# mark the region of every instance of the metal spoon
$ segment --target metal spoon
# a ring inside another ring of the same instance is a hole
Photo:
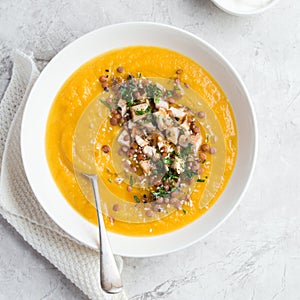
[[[96,205],[99,229],[100,251],[100,281],[102,290],[110,294],[115,294],[120,293],[123,287],[122,280],[113,255],[107,235],[103,218],[101,210],[101,205],[99,193],[97,175],[93,174],[87,174],[81,173],[89,179],[92,185],[93,193]]]

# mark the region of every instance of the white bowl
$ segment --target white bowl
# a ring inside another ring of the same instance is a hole
[[[163,235],[151,237],[133,237],[109,233],[112,248],[114,253],[126,256],[143,257],[164,254],[183,248],[196,242],[210,233],[230,215],[239,202],[245,191],[253,171],[257,148],[256,122],[249,95],[240,77],[227,60],[216,50],[198,37],[180,29],[165,25],[153,23],[124,23],[101,28],[83,36],[69,45],[54,57],[43,71],[32,89],[25,108],[22,125],[21,140],[22,156],[27,177],[36,196],[43,208],[56,223],[69,234],[82,243],[94,249],[98,249],[98,229],[78,214],[68,203],[57,188],[49,170],[45,153],[45,136],[47,117],[53,101],[57,93],[67,78],[85,62],[102,53],[115,48],[133,45],[150,45],[168,48],[182,53],[202,65],[218,82],[230,100],[236,119],[239,138],[239,149],[235,169],[229,182],[224,192],[214,206],[203,216],[189,225],[179,230]]]
[[[237,16],[247,16],[252,15],[259,14],[269,9],[275,5],[280,0],[261,0],[262,4],[256,7],[253,4],[252,8],[251,5],[247,5],[248,2],[249,3],[254,2],[258,0],[211,0],[215,5],[227,13]],[[265,1],[264,5],[263,1]]]

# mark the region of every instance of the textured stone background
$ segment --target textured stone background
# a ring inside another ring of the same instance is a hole
[[[123,276],[130,300],[228,299],[232,300],[249,299],[273,300],[284,299],[299,299],[300,269],[300,187],[299,180],[300,158],[300,16],[300,1],[283,0],[275,7],[261,15],[250,17],[236,17],[225,14],[207,0],[171,0],[133,1],[125,0],[95,1],[47,0],[43,1],[25,0],[0,0],[0,99],[10,79],[13,49],[18,48],[28,53],[33,52],[41,68],[61,49],[76,38],[96,28],[113,23],[129,21],[152,21],[171,24],[190,31],[205,39],[219,50],[231,61],[243,78],[251,94],[257,115],[259,132],[259,148],[257,165],[252,183],[240,206],[224,225],[204,240],[189,248],[169,255],[146,259],[126,258]],[[24,242],[14,230],[1,217],[0,222],[0,299],[56,299],[87,299],[84,295],[58,271]]]

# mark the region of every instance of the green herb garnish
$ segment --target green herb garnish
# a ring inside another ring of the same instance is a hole
[[[104,99],[100,99],[100,101],[110,110],[112,110],[111,104],[110,106]]]
[[[149,105],[145,110],[141,109],[142,110],[136,110],[135,113],[137,115],[142,115],[146,114],[151,113],[151,108]]]
[[[164,169],[164,163],[163,159],[159,159],[161,160],[158,160],[156,166],[157,164],[157,166],[160,171],[164,171],[165,167]]]
[[[168,196],[168,192],[163,188],[165,187],[161,187],[160,189],[159,187],[159,190],[152,192],[152,195],[156,197],[156,198],[159,197],[164,197]]]
[[[130,184],[132,187],[133,183],[133,178],[131,174],[130,179]]]
[[[188,212],[184,209],[182,210],[185,215],[186,213]]]
[[[173,155],[179,157],[178,151],[177,153],[174,149],[171,153]]]
[[[171,168],[166,172],[166,173],[164,177],[163,176],[163,181],[172,180],[176,180],[180,177],[179,176],[176,171],[175,169]]]
[[[132,100],[127,102],[127,107],[131,107],[131,106],[139,104],[140,102],[136,100]]]
[[[205,180],[203,179],[197,179],[197,182],[205,182]]]
[[[154,103],[159,103],[160,100],[162,96],[162,90],[158,87],[155,85],[148,85],[150,86],[146,86],[145,89],[147,93],[147,97],[151,99],[153,99]]]
[[[197,174],[197,171],[189,170],[190,169],[186,170],[182,173],[182,176],[185,178],[191,178]]]
[[[122,99],[126,100],[126,102],[130,102],[133,101],[132,90],[128,87],[121,87],[119,90],[120,95]]]
[[[143,110],[136,110],[133,112],[137,115],[144,115],[145,113],[146,112],[142,109]]]
[[[161,98],[159,96],[155,96],[157,97],[154,97],[154,103],[157,103],[155,104],[159,103]]]
[[[179,131],[181,135],[184,135],[184,131],[181,127],[179,130]]]
[[[188,156],[190,154],[191,150],[193,144],[191,143],[188,144],[188,145],[181,153],[182,158],[184,158]]]
[[[134,201],[135,199],[136,203],[140,203],[140,198],[139,200],[138,196],[134,195]]]
[[[171,90],[167,90],[166,93],[168,97],[173,95],[173,91]]]
[[[165,158],[164,161],[165,164],[171,165],[173,162],[174,161],[170,158]]]

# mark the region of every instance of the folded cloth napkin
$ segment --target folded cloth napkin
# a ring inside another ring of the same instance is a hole
[[[55,266],[70,280],[77,286],[91,299],[104,299],[119,300],[128,299],[124,293],[117,295],[109,295],[105,294],[100,290],[99,269],[99,252],[80,244],[67,234],[51,220],[39,204],[34,195],[27,180],[23,167],[20,148],[20,132],[22,116],[25,104],[29,93],[33,84],[39,75],[33,59],[16,50],[11,81],[0,103],[0,163],[1,167],[0,172],[0,213],[19,233],[30,245]],[[121,257],[115,257],[120,271],[123,265]]]

